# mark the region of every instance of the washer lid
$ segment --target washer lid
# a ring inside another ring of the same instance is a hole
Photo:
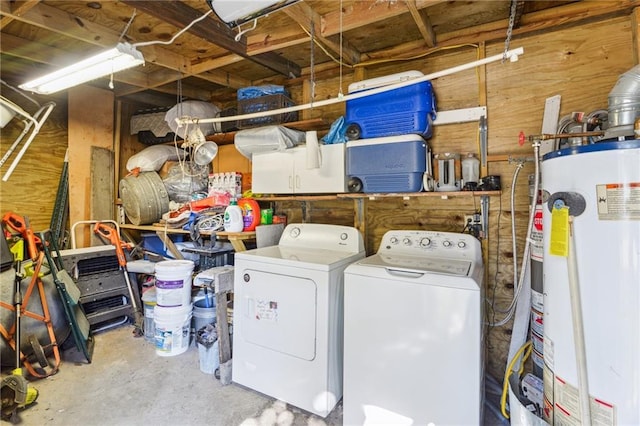
[[[358,265],[396,270],[402,272],[402,271],[420,273],[434,273],[458,276],[470,276],[473,270],[473,262],[465,260],[431,257],[424,257],[400,255],[376,254],[357,262]]]
[[[312,269],[327,270],[345,263],[350,263],[365,256],[365,252],[352,252],[296,247],[292,247],[277,245],[235,253],[235,258],[274,264],[287,265]]]

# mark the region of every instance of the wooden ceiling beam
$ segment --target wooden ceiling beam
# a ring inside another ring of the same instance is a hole
[[[246,39],[242,38],[236,43],[235,38],[235,33],[223,24],[212,18],[208,17],[189,28],[188,32],[205,40],[221,47],[246,59],[261,65],[285,76],[300,76],[300,70],[299,66],[272,52],[264,53],[253,56],[247,53],[246,44]],[[202,16],[202,12],[192,8],[185,4],[177,1],[159,1],[123,0],[124,3],[141,11],[171,24],[179,28],[184,28],[197,18]]]
[[[345,40],[343,40],[341,49],[340,44],[332,41],[321,34],[322,21],[322,17],[317,13],[307,4],[303,2],[300,2],[283,9],[283,13],[287,14],[291,18],[309,34],[313,34],[316,40],[335,54],[351,64],[355,64],[360,61],[361,53]],[[313,22],[314,31],[311,30],[311,22]],[[269,44],[272,38],[270,36]]]
[[[418,10],[416,0],[406,0],[405,3],[415,22],[425,42],[428,47],[436,47],[436,35],[432,25],[426,11],[422,10]]]
[[[13,15],[20,15],[24,13],[39,3],[39,0],[31,0],[14,2],[10,2],[7,0],[0,0],[2,3],[6,3],[6,7],[4,4],[2,9],[6,8],[12,11]],[[2,16],[0,19],[0,30],[5,29],[3,28],[15,19],[10,16]]]
[[[323,15],[323,20],[322,35],[326,37],[344,32],[381,21],[406,13],[407,13],[407,8],[404,2],[378,2],[361,1],[353,3],[350,7],[345,7],[344,11],[337,10]],[[416,0],[415,5],[418,10],[441,3],[447,0]],[[340,14],[342,13],[342,22],[340,22]]]
[[[39,4],[26,11],[19,16],[13,14],[9,8],[8,2],[3,1],[0,5],[0,12],[22,22],[88,43],[104,47],[112,47],[118,42],[120,35],[115,31],[75,16],[56,8],[43,4]],[[214,80],[218,85],[229,80],[226,72],[214,70],[212,66],[204,76],[197,75],[206,71],[200,66],[193,72],[191,62],[183,56],[158,45],[140,46],[146,62],[180,72],[175,74],[174,82],[181,77],[192,75],[210,82]],[[28,48],[32,52],[24,59],[30,59],[42,63],[60,66],[65,66],[69,63],[62,63],[56,58],[66,58],[73,57],[80,59],[77,54],[60,51],[56,54],[52,53],[53,48],[23,39],[21,51]],[[161,84],[169,83],[164,77],[156,78],[152,74],[147,78],[143,79],[139,77],[146,74],[133,70],[128,70],[123,73],[117,73],[114,78],[121,81],[140,86],[140,91],[145,89],[158,87],[154,82]],[[247,82],[241,79],[232,79],[233,88],[237,89]],[[220,67],[234,62],[219,61],[213,65]],[[10,35],[3,33],[2,38],[3,46],[5,41]],[[11,49],[2,48],[5,53],[12,54]],[[34,43],[35,48],[26,47],[29,43]]]
[[[640,0],[621,0],[614,2],[600,2],[582,1],[526,14],[522,16],[519,28],[514,28],[513,35],[521,36],[540,31],[550,30],[561,25],[570,25],[607,16],[620,15],[631,12],[636,7],[640,6]],[[441,48],[459,45],[500,40],[505,38],[509,18],[449,33],[438,35],[438,47],[425,49],[424,42],[416,41],[405,43],[392,48],[369,53],[368,57],[372,60],[411,57],[416,55],[433,53]]]

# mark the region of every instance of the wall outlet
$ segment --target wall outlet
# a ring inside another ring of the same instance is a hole
[[[480,225],[481,223],[481,217],[479,213],[474,213],[476,214],[465,214],[464,217],[464,221],[465,225]]]
[[[482,238],[483,232],[482,234],[483,229],[482,228],[481,217],[480,213],[476,213],[472,214],[464,214],[464,225],[466,233],[473,235],[477,238]]]

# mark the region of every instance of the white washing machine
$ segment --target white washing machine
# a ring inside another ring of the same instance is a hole
[[[469,234],[422,231],[389,231],[384,235],[378,253],[350,265],[345,271],[343,420],[345,425],[478,425],[482,423],[483,392],[483,294],[482,287],[483,267],[480,242]]]
[[[323,417],[328,415],[342,396],[343,316],[343,291],[344,269],[351,263],[365,257],[364,244],[360,232],[352,227],[318,224],[290,224],[285,228],[278,245],[235,253],[234,281],[234,325],[232,381]]]

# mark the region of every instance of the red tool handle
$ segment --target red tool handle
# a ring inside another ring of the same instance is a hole
[[[26,241],[28,254],[32,260],[36,260],[39,255],[37,244],[41,244],[40,238],[36,237],[29,224],[28,218],[20,216],[12,212],[7,212],[2,218],[2,222],[21,234],[25,241]]]
[[[97,222],[94,227],[94,232],[100,236],[108,239],[111,244],[115,246],[116,253],[120,267],[125,268],[126,266],[126,258],[122,247],[130,248],[130,244],[122,242],[119,237],[117,230],[110,226],[100,222]]]

